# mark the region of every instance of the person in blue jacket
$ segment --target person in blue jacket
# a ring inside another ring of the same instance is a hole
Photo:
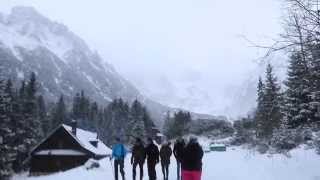
[[[120,138],[116,138],[116,144],[113,146],[112,151],[112,155],[111,159],[114,159],[114,168],[115,180],[118,180],[118,171],[120,165],[120,171],[122,178],[122,180],[125,180],[124,164],[124,160],[127,153],[127,151],[124,145],[121,143]]]

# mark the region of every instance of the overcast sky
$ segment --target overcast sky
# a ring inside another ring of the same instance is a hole
[[[262,52],[255,48],[249,48],[250,44],[240,37],[245,36],[249,39],[258,43],[270,43],[271,39],[281,32],[281,7],[280,0],[158,0],[32,0],[0,0],[0,10],[8,12],[12,6],[18,5],[33,6],[41,13],[56,21],[63,23],[87,42],[91,48],[96,50],[122,74],[150,96],[154,94],[153,89],[160,88],[153,84],[163,78],[169,79],[170,83],[179,85],[183,81],[187,81],[202,89],[217,96],[234,83],[239,83],[248,72],[255,68],[255,59],[262,56]]]

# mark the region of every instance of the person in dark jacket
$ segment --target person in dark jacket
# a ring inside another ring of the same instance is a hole
[[[141,139],[140,138],[136,138],[136,141],[132,149],[131,163],[133,166],[133,180],[137,179],[136,178],[136,169],[137,165],[139,165],[140,173],[140,180],[144,179],[143,178],[143,166],[145,161],[146,155],[145,148],[143,144]]]
[[[181,160],[182,152],[184,148],[185,144],[184,139],[180,138],[178,139],[177,139],[174,145],[173,153],[176,159],[177,167],[177,180],[180,180],[181,178]]]
[[[114,157],[114,166],[115,180],[118,180],[118,169],[120,165],[120,171],[122,178],[122,180],[125,180],[124,164],[124,160],[127,153],[127,151],[123,144],[121,143],[120,138],[116,138],[116,144],[113,146],[112,151],[112,157],[110,159],[111,161]]]
[[[148,170],[149,180],[156,180],[156,172],[155,167],[158,162],[159,164],[159,152],[158,147],[154,144],[152,139],[150,138],[148,138],[148,146],[146,148],[147,164]]]
[[[202,148],[195,137],[191,137],[188,144],[186,146],[183,150],[181,162],[182,168],[182,179],[185,180],[201,180],[202,166],[203,149]]]
[[[164,180],[168,180],[169,170],[170,158],[172,154],[172,151],[170,145],[171,145],[170,142],[166,142],[168,143],[165,143],[161,146],[160,151],[161,164],[163,176],[164,178]]]

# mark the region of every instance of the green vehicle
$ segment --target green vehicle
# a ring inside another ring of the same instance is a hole
[[[226,149],[226,145],[222,144],[218,144],[212,143],[210,145],[210,150],[213,151],[217,151],[222,152],[226,151],[227,147]]]

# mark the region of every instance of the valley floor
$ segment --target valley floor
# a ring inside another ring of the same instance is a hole
[[[302,148],[291,151],[289,158],[283,155],[264,155],[248,150],[237,147],[235,148],[230,148],[225,152],[214,152],[206,153],[203,160],[203,173],[202,180],[320,180],[320,156],[316,154],[313,149],[305,150]],[[111,163],[107,158],[100,161],[101,168],[86,170],[85,166],[80,167],[64,172],[53,174],[54,175],[35,177],[29,177],[25,174],[15,175],[12,180],[69,180],[73,179],[80,180],[112,180],[113,178]],[[170,170],[169,180],[176,180],[176,164],[174,159],[172,159]],[[126,159],[125,168],[127,180],[131,180],[131,166],[129,161],[130,155]],[[157,167],[157,175],[159,180],[163,180],[162,176],[160,164]],[[146,166],[144,180],[148,180]]]

